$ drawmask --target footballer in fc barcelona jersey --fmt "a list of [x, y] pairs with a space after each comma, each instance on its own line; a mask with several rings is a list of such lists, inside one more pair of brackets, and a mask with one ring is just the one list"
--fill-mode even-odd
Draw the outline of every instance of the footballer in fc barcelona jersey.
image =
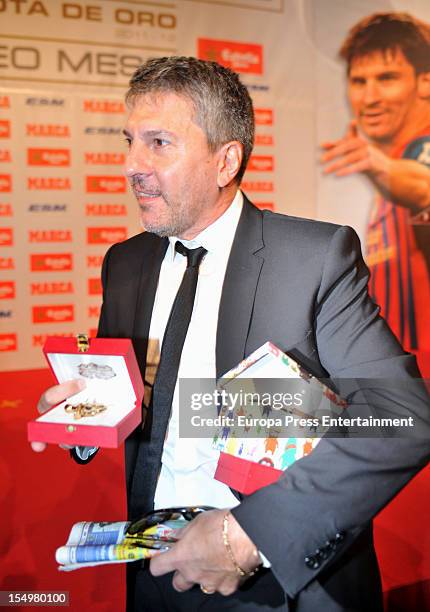
[[381, 312], [406, 350], [416, 353], [423, 377], [430, 377], [430, 225], [413, 223], [430, 205], [430, 25], [403, 13], [378, 13], [364, 19], [352, 28], [339, 53], [348, 65], [348, 94], [354, 118], [345, 137], [337, 141], [323, 143], [325, 171], [342, 177], [358, 172], [362, 173], [373, 183], [377, 190], [368, 225], [366, 244], [368, 266], [371, 270], [370, 293], [381, 308]]

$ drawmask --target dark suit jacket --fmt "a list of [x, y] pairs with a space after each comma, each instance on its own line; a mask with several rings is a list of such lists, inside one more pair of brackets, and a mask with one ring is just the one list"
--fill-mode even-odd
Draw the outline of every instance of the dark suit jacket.
[[[351, 228], [280, 215], [256, 209], [246, 198], [228, 263], [219, 310], [216, 353], [217, 375], [221, 375], [268, 340], [292, 355], [318, 377], [418, 377], [414, 359], [405, 353], [378, 314], [378, 309], [367, 295], [368, 272], [361, 256], [358, 237]], [[317, 604], [321, 610], [370, 610], [379, 608], [379, 581], [368, 522], [429, 459], [428, 443], [424, 440], [376, 439], [333, 439], [322, 440], [312, 454], [293, 465], [278, 482], [244, 499], [233, 514], [258, 547], [272, 562], [272, 570], [288, 597], [290, 609], [315, 611]], [[111, 248], [106, 256], [103, 268], [104, 299], [98, 335], [106, 337], [132, 337], [144, 376], [148, 333], [159, 272], [168, 241], [149, 233], [143, 233]], [[129, 493], [139, 439], [139, 429], [126, 442], [127, 489]], [[423, 401], [417, 413], [425, 418]]]

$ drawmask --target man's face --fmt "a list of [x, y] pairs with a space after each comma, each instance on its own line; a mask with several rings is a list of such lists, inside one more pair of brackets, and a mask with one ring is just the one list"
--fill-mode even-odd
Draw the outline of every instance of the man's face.
[[415, 119], [414, 115], [417, 98], [417, 80], [414, 68], [408, 61], [400, 49], [384, 52], [377, 51], [357, 58], [352, 61], [349, 75], [348, 92], [352, 109], [363, 132], [372, 140], [383, 143], [389, 143], [406, 124], [413, 123]]
[[217, 217], [217, 201], [219, 197], [217, 182], [217, 154], [209, 151], [205, 132], [195, 123], [193, 105], [187, 98], [171, 93], [146, 94], [137, 98], [130, 113], [124, 133], [129, 144], [129, 149], [126, 159], [126, 173], [140, 208], [141, 223], [146, 230], [162, 236], [176, 236], [184, 238], [192, 238]]

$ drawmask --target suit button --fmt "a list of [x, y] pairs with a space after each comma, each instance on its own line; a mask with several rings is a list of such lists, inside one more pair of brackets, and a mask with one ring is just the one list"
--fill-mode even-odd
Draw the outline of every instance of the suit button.
[[305, 557], [305, 562], [306, 566], [310, 569], [314, 569], [314, 570], [319, 568], [320, 564], [316, 557], [312, 555]]
[[315, 554], [315, 555], [318, 559], [322, 559], [324, 560], [328, 558], [329, 554], [328, 550], [324, 547], [316, 549]]
[[336, 543], [338, 543], [342, 542], [345, 538], [345, 534], [344, 532], [340, 532], [336, 534], [335, 539]]

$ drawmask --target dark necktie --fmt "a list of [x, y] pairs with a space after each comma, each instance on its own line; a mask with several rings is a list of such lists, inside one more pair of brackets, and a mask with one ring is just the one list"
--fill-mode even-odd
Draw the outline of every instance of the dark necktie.
[[157, 372], [152, 393], [151, 404], [147, 413], [140, 443], [131, 487], [130, 504], [130, 514], [132, 518], [137, 518], [144, 512], [152, 508], [160, 467], [163, 447], [167, 429], [182, 351], [192, 314], [198, 278], [199, 266], [207, 251], [202, 247], [194, 249], [187, 249], [181, 242], [176, 242], [176, 251], [187, 257], [187, 267], [170, 313], [164, 335]]

